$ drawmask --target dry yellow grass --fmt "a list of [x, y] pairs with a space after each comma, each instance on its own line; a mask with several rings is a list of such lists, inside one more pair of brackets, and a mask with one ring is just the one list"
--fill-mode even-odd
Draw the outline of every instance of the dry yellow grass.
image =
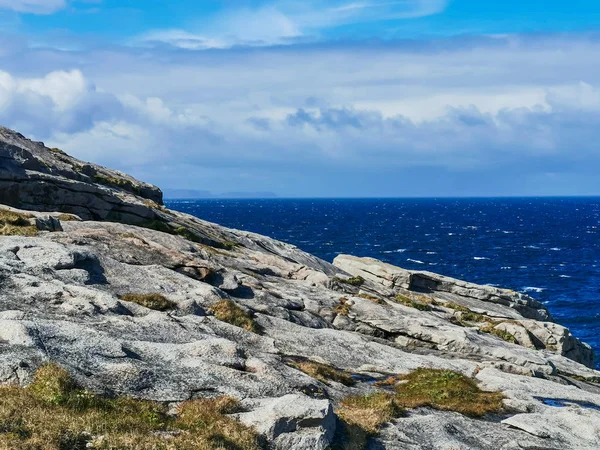
[[406, 409], [422, 407], [430, 407], [441, 410], [454, 411], [468, 416], [477, 417], [501, 411], [504, 397], [501, 392], [485, 392], [480, 390], [475, 381], [461, 374], [452, 371], [420, 368], [407, 375], [391, 377], [377, 384], [377, 386], [395, 386], [395, 392], [379, 392], [363, 396], [355, 396], [344, 399], [336, 411], [342, 422], [342, 430], [336, 438], [335, 450], [362, 450], [366, 445], [368, 436], [376, 434], [382, 425], [396, 418], [401, 417]]
[[158, 311], [167, 311], [173, 309], [177, 306], [176, 303], [171, 301], [167, 299], [161, 294], [156, 293], [142, 294], [138, 294], [129, 293], [120, 297], [124, 301], [135, 303], [150, 309]]
[[394, 418], [398, 417], [402, 415], [402, 411], [395, 402], [394, 395], [383, 392], [378, 392], [372, 394], [348, 397], [342, 401], [337, 412], [338, 416], [345, 422], [350, 425], [359, 427], [367, 433], [375, 434], [381, 425], [390, 421]]
[[369, 300], [375, 303], [380, 304], [386, 304], [384, 300], [378, 297], [373, 296], [365, 293], [361, 293], [357, 295], [359, 296], [358, 297]]
[[169, 416], [165, 405], [152, 402], [125, 398], [109, 399], [78, 389], [66, 371], [54, 365], [48, 365], [39, 370], [34, 381], [28, 388], [9, 386], [0, 387], [0, 450], [239, 450], [261, 450], [258, 436], [254, 431], [226, 415], [239, 410], [239, 403], [234, 399], [226, 397], [190, 401], [181, 405], [176, 416]]
[[11, 235], [30, 236], [35, 236], [38, 232], [37, 228], [29, 223], [31, 216], [6, 210], [0, 210], [0, 235], [11, 236]]
[[335, 313], [340, 315], [347, 316], [351, 310], [351, 306], [348, 302], [348, 298], [340, 298], [339, 303], [334, 309]]
[[347, 372], [328, 365], [312, 361], [294, 361], [291, 365], [312, 377], [328, 385], [331, 380], [348, 386], [352, 386], [356, 383], [351, 374]]
[[243, 310], [236, 304], [232, 300], [224, 299], [215, 304], [211, 309], [212, 312], [217, 319], [228, 323], [254, 333], [260, 333], [260, 328], [257, 323], [253, 320], [252, 316]]

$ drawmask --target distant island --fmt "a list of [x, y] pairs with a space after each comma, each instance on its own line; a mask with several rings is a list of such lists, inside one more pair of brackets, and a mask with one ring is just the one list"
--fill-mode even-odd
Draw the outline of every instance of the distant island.
[[274, 192], [237, 192], [213, 193], [209, 191], [188, 189], [164, 189], [164, 195], [165, 199], [173, 200], [186, 199], [264, 199], [279, 198]]

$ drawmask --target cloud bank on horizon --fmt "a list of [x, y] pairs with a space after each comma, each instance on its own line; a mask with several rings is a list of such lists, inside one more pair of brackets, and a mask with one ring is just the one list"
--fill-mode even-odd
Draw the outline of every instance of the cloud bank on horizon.
[[583, 1], [579, 12], [533, 0], [517, 22], [507, 23], [504, 16], [519, 11], [520, 3], [508, 1], [492, 10], [472, 0], [315, 0], [171, 2], [167, 12], [161, 2], [102, 0], [0, 0], [0, 23], [7, 24], [0, 33], [0, 123], [65, 150], [78, 157], [121, 169], [165, 188], [247, 192], [272, 191], [281, 196], [393, 196], [600, 195], [600, 149], [600, 36], [591, 25], [600, 17], [600, 6]]

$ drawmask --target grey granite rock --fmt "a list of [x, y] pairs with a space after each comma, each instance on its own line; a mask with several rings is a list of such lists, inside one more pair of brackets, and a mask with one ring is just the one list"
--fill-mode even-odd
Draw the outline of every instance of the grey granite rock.
[[[39, 366], [50, 361], [64, 366], [85, 387], [96, 392], [128, 395], [170, 403], [222, 394], [239, 397], [247, 410], [237, 417], [261, 431], [271, 449], [326, 449], [337, 430], [335, 410], [344, 397], [375, 392], [375, 382], [422, 367], [453, 370], [475, 379], [483, 389], [504, 393], [506, 408], [502, 415], [475, 420], [450, 412], [417, 409], [385, 426], [368, 442], [371, 449], [437, 449], [598, 448], [600, 373], [593, 369], [593, 351], [563, 327], [552, 322], [548, 311], [533, 298], [508, 290], [476, 285], [425, 272], [408, 271], [373, 259], [339, 256], [332, 265], [290, 245], [256, 234], [225, 228], [160, 206], [160, 190], [119, 173], [81, 162], [0, 128], [0, 203], [26, 210], [39, 232], [35, 237], [0, 236], [0, 382], [27, 385]], [[346, 370], [358, 380], [354, 386], [322, 382], [295, 368], [292, 361], [311, 360]], [[261, 333], [253, 333], [215, 318], [211, 309], [221, 300], [230, 300], [254, 318]], [[128, 294], [159, 293], [175, 304], [169, 311], [155, 311], [122, 299]], [[488, 319], [493, 329], [462, 322], [456, 304]], [[430, 306], [417, 309], [395, 297], [426, 301]], [[365, 279], [360, 286], [343, 283], [351, 276]], [[112, 183], [101, 184], [98, 175], [112, 179]]]

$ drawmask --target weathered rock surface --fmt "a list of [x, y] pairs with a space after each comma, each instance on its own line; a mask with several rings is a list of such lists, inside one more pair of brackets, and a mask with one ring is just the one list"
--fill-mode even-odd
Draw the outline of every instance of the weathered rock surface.
[[[600, 372], [593, 370], [593, 351], [552, 320], [547, 310], [533, 298], [507, 290], [480, 286], [429, 273], [407, 271], [372, 259], [341, 256], [331, 265], [290, 245], [256, 234], [229, 229], [160, 207], [160, 191], [121, 174], [94, 166], [79, 173], [76, 160], [0, 128], [0, 203], [29, 210], [40, 233], [35, 237], [0, 236], [0, 383], [28, 384], [37, 367], [50, 360], [65, 366], [87, 389], [175, 403], [193, 398], [226, 394], [240, 398], [247, 410], [236, 417], [256, 427], [274, 449], [327, 449], [336, 431], [335, 409], [343, 398], [375, 391], [374, 382], [424, 367], [454, 370], [477, 380], [482, 388], [504, 392], [506, 409], [502, 415], [477, 420], [454, 413], [421, 408], [387, 425], [368, 443], [370, 449], [600, 449]], [[353, 386], [322, 382], [295, 368], [289, 361], [300, 359], [321, 362], [352, 373], [358, 382]], [[215, 319], [210, 307], [226, 298], [253, 315], [262, 332], [257, 334]], [[128, 293], [160, 293], [177, 306], [161, 313], [120, 299]], [[125, 181], [107, 186], [98, 183], [93, 173]], [[346, 281], [359, 275], [363, 281]]]

